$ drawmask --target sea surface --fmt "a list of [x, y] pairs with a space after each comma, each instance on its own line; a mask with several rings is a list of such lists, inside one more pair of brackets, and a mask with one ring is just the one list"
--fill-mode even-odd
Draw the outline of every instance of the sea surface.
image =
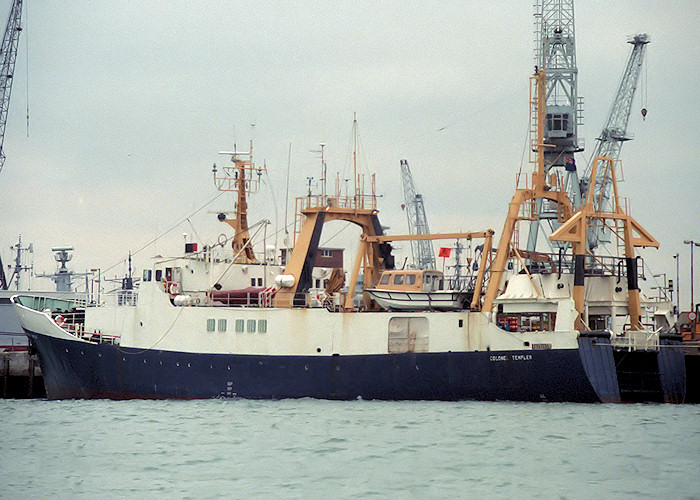
[[625, 405], [483, 402], [393, 402], [363, 401], [340, 402], [305, 399], [270, 401], [228, 400], [184, 401], [90, 401], [0, 400], [0, 498], [490, 498], [700, 498], [700, 405]]

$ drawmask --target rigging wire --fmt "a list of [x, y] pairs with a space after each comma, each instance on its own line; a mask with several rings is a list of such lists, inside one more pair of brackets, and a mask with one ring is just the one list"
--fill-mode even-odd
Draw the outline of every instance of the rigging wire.
[[[184, 222], [189, 221], [189, 218], [195, 215], [222, 196], [225, 192], [222, 191], [197, 209], [193, 211], [184, 218], [178, 221], [165, 231], [137, 249], [130, 255], [134, 256], [150, 246], [172, 231]], [[126, 259], [122, 259], [103, 271], [105, 273], [126, 262]]]
[[194, 226], [189, 217], [187, 217], [186, 221], [188, 222], [197, 240], [204, 244], [204, 242], [203, 240], [198, 234], [195, 227]]
[[324, 241], [320, 246], [324, 246], [326, 245], [341, 233], [347, 229], [352, 226], [349, 224], [345, 224], [341, 229], [331, 236]]

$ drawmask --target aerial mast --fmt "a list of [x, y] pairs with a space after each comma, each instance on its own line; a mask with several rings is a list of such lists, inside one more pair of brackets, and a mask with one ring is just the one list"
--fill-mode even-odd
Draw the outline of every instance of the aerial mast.
[[260, 168], [255, 166], [253, 162], [253, 145], [251, 139], [249, 148], [247, 152], [237, 150], [235, 146], [233, 151], [222, 151], [218, 154], [230, 156], [232, 165], [224, 165], [222, 174], [218, 174], [216, 163], [213, 167], [214, 181], [218, 190], [236, 192], [237, 198], [233, 219], [229, 219], [224, 213], [219, 213], [219, 220], [226, 222], [233, 228], [234, 232], [232, 245], [236, 263], [251, 264], [259, 263], [251, 246], [250, 239], [247, 212], [247, 194], [256, 193], [259, 187], [261, 177], [266, 168]]

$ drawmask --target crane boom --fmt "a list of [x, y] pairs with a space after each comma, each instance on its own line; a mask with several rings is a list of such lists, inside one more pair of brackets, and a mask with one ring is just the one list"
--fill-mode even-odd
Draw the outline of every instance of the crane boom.
[[[593, 159], [597, 157], [607, 157], [615, 161], [619, 158], [621, 147], [624, 142], [632, 139], [627, 130], [631, 109], [644, 58], [646, 46], [650, 41], [647, 34], [639, 34], [628, 40], [633, 47], [604, 127], [600, 135], [597, 139], [597, 144], [582, 178], [582, 191], [588, 191]], [[598, 210], [605, 210], [609, 208], [610, 202], [610, 188], [612, 181], [610, 174], [604, 176], [599, 173], [592, 188], [594, 195], [594, 208]], [[594, 249], [601, 243], [610, 242], [609, 233], [604, 227], [589, 228], [588, 241], [590, 249]]]
[[19, 38], [21, 29], [22, 0], [13, 0], [0, 51], [0, 56], [2, 59], [2, 67], [0, 71], [0, 172], [2, 169], [5, 161], [4, 144], [4, 138], [8, 112], [17, 51]]
[[[400, 160], [402, 176], [402, 180], [406, 211], [408, 220], [409, 233], [413, 235], [430, 234], [422, 196], [416, 192], [413, 180], [407, 160]], [[411, 242], [411, 248], [415, 267], [419, 269], [435, 269], [435, 258], [432, 244], [426, 240], [416, 240]]]
[[[13, 0], [0, 51], [0, 56], [2, 59], [2, 67], [0, 70], [0, 171], [2, 170], [5, 161], [4, 146], [4, 138], [14, 71], [21, 25], [22, 0]], [[0, 289], [8, 289], [9, 284], [7, 280], [1, 258], [0, 259]]]

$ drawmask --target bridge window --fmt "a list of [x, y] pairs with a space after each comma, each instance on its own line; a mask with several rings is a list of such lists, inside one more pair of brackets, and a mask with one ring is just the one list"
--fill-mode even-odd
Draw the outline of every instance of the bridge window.
[[404, 281], [404, 275], [402, 274], [398, 274], [394, 276], [394, 284], [397, 285], [402, 285]]

